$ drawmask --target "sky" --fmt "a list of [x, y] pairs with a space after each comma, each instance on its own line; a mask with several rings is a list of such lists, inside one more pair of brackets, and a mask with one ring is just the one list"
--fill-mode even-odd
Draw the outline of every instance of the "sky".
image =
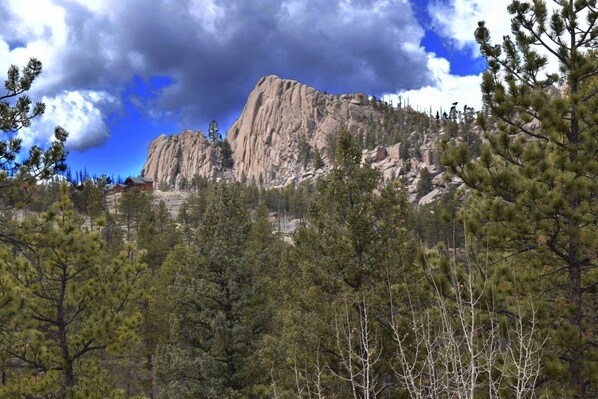
[[360, 92], [397, 103], [398, 99], [421, 111], [448, 109], [453, 102], [481, 109], [479, 86], [485, 65], [472, 36], [479, 20], [485, 20], [493, 36], [498, 39], [509, 33], [510, 19], [507, 9], [508, 0], [90, 0], [1, 0], [0, 6], [0, 73], [5, 74], [10, 65], [24, 66], [31, 56], [43, 62], [43, 72], [28, 94], [32, 99], [46, 103], [46, 114], [18, 133], [25, 146], [38, 145], [47, 146], [57, 124], [69, 131], [67, 163], [73, 171], [85, 170], [91, 175], [126, 176], [139, 174], [145, 161], [150, 142], [161, 134], [173, 134], [188, 129], [206, 132], [210, 121], [217, 120], [223, 134], [238, 117], [251, 90], [262, 76], [273, 74], [298, 81], [333, 94]]

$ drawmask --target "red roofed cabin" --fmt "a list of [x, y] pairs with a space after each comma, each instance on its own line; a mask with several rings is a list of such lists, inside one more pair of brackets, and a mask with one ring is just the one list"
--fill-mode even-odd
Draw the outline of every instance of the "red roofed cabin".
[[140, 176], [136, 177], [128, 177], [124, 182], [124, 184], [117, 184], [114, 188], [114, 192], [123, 192], [131, 190], [149, 191], [153, 191], [153, 180]]

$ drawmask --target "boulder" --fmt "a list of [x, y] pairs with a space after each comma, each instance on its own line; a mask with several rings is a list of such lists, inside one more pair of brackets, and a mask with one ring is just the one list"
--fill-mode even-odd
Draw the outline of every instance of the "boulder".
[[439, 189], [435, 189], [430, 192], [422, 197], [420, 199], [418, 203], [420, 205], [425, 205], [430, 203], [434, 201], [435, 199], [441, 195], [442, 191]]

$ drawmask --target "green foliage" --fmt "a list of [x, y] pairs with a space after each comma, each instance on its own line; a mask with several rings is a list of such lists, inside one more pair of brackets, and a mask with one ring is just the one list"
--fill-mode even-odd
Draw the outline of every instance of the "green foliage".
[[[5, 132], [14, 132], [30, 125], [31, 119], [44, 113], [46, 106], [42, 103], [36, 103], [33, 110], [31, 110], [31, 101], [29, 97], [22, 94], [31, 89], [32, 82], [42, 73], [42, 65], [40, 61], [32, 57], [25, 68], [21, 72], [14, 64], [8, 69], [8, 76], [4, 85], [7, 93], [0, 98], [0, 129]], [[18, 96], [15, 106], [11, 106], [8, 100]]]
[[365, 149], [371, 150], [380, 145], [387, 146], [401, 143], [401, 158], [405, 159], [409, 157], [409, 152], [412, 146], [416, 143], [421, 134], [425, 133], [438, 136], [439, 130], [438, 125], [432, 121], [432, 117], [422, 112], [415, 111], [410, 108], [397, 108], [387, 105], [379, 105], [376, 107], [382, 114], [371, 114], [363, 121], [366, 123], [365, 134], [359, 133], [362, 139], [358, 140], [358, 144]]
[[[598, 333], [594, 309], [598, 306], [594, 290], [597, 279], [595, 250], [598, 246], [596, 220], [598, 205], [596, 200], [598, 163], [595, 152], [598, 145], [598, 92], [582, 90], [591, 85], [598, 71], [598, 63], [589, 51], [598, 36], [596, 1], [559, 2], [555, 12], [550, 16], [543, 1], [514, 1], [508, 8], [513, 17], [513, 37], [505, 37], [502, 46], [492, 44], [489, 32], [482, 21], [476, 31], [476, 39], [489, 65], [483, 76], [482, 91], [486, 112], [478, 117], [489, 144], [482, 146], [479, 159], [473, 159], [465, 144], [451, 146], [444, 159], [449, 169], [463, 179], [472, 190], [466, 217], [467, 229], [496, 247], [516, 256], [528, 256], [532, 259], [526, 272], [542, 277], [537, 280], [553, 303], [549, 316], [552, 321], [552, 351], [558, 355], [550, 360], [551, 387], [560, 389], [559, 384], [568, 384], [569, 396], [584, 398], [598, 395], [598, 353], [594, 344]], [[560, 74], [544, 74], [549, 59], [538, 51], [538, 46], [559, 62]], [[566, 371], [556, 378], [557, 370]], [[554, 84], [565, 84], [560, 89]]]
[[208, 187], [208, 179], [204, 177], [197, 174], [195, 175], [194, 175], [191, 181], [191, 186], [192, 190], [197, 191], [201, 191]]
[[177, 217], [177, 221], [181, 226], [185, 235], [187, 242], [191, 242], [192, 241], [195, 230], [199, 225], [207, 206], [206, 190], [205, 189], [195, 193], [191, 193], [183, 202], [179, 210], [179, 213]]
[[[313, 184], [307, 182], [297, 185], [289, 185], [281, 189], [277, 188], [263, 189], [259, 194], [258, 199], [263, 201], [269, 211], [276, 213], [279, 219], [304, 219], [306, 215], [309, 203], [313, 195]], [[255, 208], [257, 204], [253, 201], [250, 208]]]
[[105, 190], [105, 184], [101, 181], [95, 182], [88, 178], [87, 178], [83, 184], [83, 190], [74, 192], [73, 200], [75, 207], [81, 212], [89, 217], [90, 225], [93, 230], [94, 227], [94, 221], [101, 215], [106, 213], [107, 209]]
[[157, 205], [148, 207], [143, 213], [137, 236], [137, 246], [144, 251], [142, 261], [148, 265], [151, 270], [157, 270], [165, 260], [170, 250], [177, 244], [181, 242], [181, 237], [166, 205], [162, 199]]
[[153, 195], [151, 192], [138, 190], [129, 190], [122, 193], [118, 206], [118, 213], [121, 220], [126, 227], [127, 239], [131, 240], [138, 231], [141, 223], [146, 213], [151, 207], [153, 200]]
[[[1, 248], [0, 259], [2, 282], [10, 288], [5, 295], [14, 294], [8, 304], [19, 304], [18, 313], [10, 306], [2, 306], [3, 331], [0, 340], [4, 352], [3, 359], [4, 383], [0, 388], [0, 397], [47, 397], [80, 397], [85, 389], [101, 390], [108, 398], [114, 390], [108, 385], [97, 386], [98, 355], [105, 352], [119, 353], [135, 338], [133, 330], [141, 315], [130, 306], [143, 295], [136, 287], [137, 281], [144, 268], [132, 248], [126, 248], [116, 258], [110, 259], [105, 256], [104, 242], [99, 231], [87, 232], [80, 227], [65, 192], [62, 198], [44, 218], [40, 228], [33, 234], [29, 228], [25, 229], [23, 239], [36, 249], [25, 249], [18, 254], [6, 247]], [[39, 219], [30, 219], [25, 223], [40, 226]]]
[[323, 168], [325, 165], [324, 161], [322, 160], [320, 152], [318, 148], [316, 147], [315, 146], [314, 153], [313, 161], [314, 169], [317, 170]]
[[106, 243], [106, 249], [108, 258], [115, 257], [118, 253], [124, 249], [124, 241], [125, 235], [118, 221], [118, 218], [113, 213], [107, 213], [104, 218], [99, 220], [101, 227], [101, 234], [103, 239]]
[[328, 159], [332, 162], [334, 162], [336, 155], [336, 145], [338, 136], [338, 132], [332, 132], [327, 135], [326, 140], [326, 147]]
[[[43, 114], [45, 109], [44, 104], [39, 102], [31, 108], [31, 100], [25, 93], [30, 90], [33, 83], [42, 71], [42, 65], [39, 60], [31, 58], [26, 66], [20, 71], [17, 66], [12, 65], [9, 69], [7, 78], [4, 83], [5, 93], [0, 95], [0, 132], [3, 136], [0, 140], [0, 209], [19, 207], [31, 201], [39, 191], [36, 187], [37, 180], [46, 179], [65, 169], [64, 160], [66, 156], [64, 145], [68, 135], [64, 129], [56, 127], [54, 133], [54, 139], [49, 148], [45, 150], [35, 145], [31, 148], [27, 157], [20, 154], [22, 141], [16, 134], [20, 129], [30, 126], [32, 119]], [[3, 213], [0, 216], [0, 242], [14, 243], [16, 239], [14, 228], [7, 214]], [[22, 158], [16, 163], [17, 157]]]
[[163, 200], [145, 211], [136, 238], [137, 246], [141, 250], [142, 260], [148, 267], [148, 271], [140, 281], [140, 285], [145, 292], [149, 294], [147, 299], [141, 302], [140, 306], [143, 311], [143, 318], [139, 328], [141, 339], [133, 354], [117, 365], [121, 367], [121, 374], [126, 374], [129, 380], [137, 383], [126, 382], [130, 389], [149, 392], [152, 390], [153, 369], [152, 360], [157, 344], [168, 337], [168, 308], [163, 304], [167, 286], [172, 283], [173, 277], [165, 273], [177, 273], [164, 265], [166, 258], [173, 252], [173, 248], [182, 243], [182, 237]]
[[158, 346], [155, 367], [159, 381], [161, 398], [197, 397], [247, 397], [264, 381], [263, 374], [255, 364], [255, 354], [259, 347], [262, 335], [268, 330], [269, 308], [265, 306], [265, 294], [259, 280], [259, 262], [250, 261], [255, 255], [249, 256], [248, 252], [251, 247], [252, 224], [237, 185], [221, 183], [209, 186], [207, 207], [200, 222], [196, 239], [189, 248], [178, 247], [178, 268], [175, 281], [168, 289], [171, 326], [169, 343]]
[[57, 202], [60, 196], [61, 187], [62, 183], [58, 181], [45, 181], [44, 184], [26, 185], [27, 193], [23, 195], [15, 196], [10, 199], [14, 201], [14, 208], [25, 208], [31, 211], [38, 212], [47, 212], [54, 203]]
[[427, 167], [420, 170], [420, 174], [419, 179], [420, 179], [417, 185], [417, 198], [419, 199], [427, 194], [432, 191], [433, 187], [431, 174], [429, 172]]
[[218, 145], [222, 140], [222, 138], [219, 132], [218, 122], [214, 120], [210, 122], [208, 130], [208, 137], [211, 143], [214, 143]]
[[[530, 299], [538, 292], [523, 289], [520, 297], [512, 293], [522, 285], [529, 289], [529, 282], [519, 278], [512, 263], [499, 259], [482, 247], [466, 245], [463, 252], [449, 251], [449, 256], [442, 256], [436, 251], [419, 251], [418, 261], [424, 269], [427, 283], [419, 293], [414, 285], [391, 290], [394, 300], [392, 326], [397, 347], [395, 371], [405, 393], [411, 397], [458, 398], [471, 397], [512, 398], [545, 397], [546, 392], [538, 387], [544, 347], [547, 341], [537, 302]], [[401, 301], [407, 293], [410, 302]], [[555, 397], [563, 397], [562, 391]]]
[[[185, 191], [189, 189], [189, 184], [188, 179], [184, 176], [181, 175], [179, 178], [178, 185], [178, 189], [182, 191]], [[168, 190], [164, 190], [160, 189], [160, 191], [166, 191]]]
[[28, 159], [21, 163], [21, 168], [14, 162], [21, 148], [21, 139], [10, 134], [30, 125], [32, 119], [43, 114], [46, 106], [40, 102], [36, 103], [31, 110], [31, 100], [25, 93], [30, 90], [34, 80], [42, 73], [42, 63], [38, 60], [32, 57], [21, 72], [15, 64], [10, 67], [4, 85], [7, 94], [0, 95], [0, 131], [8, 134], [8, 141], [0, 141], [0, 169], [9, 173], [19, 171], [22, 175], [33, 173], [34, 177], [43, 178], [50, 176], [55, 172], [65, 170], [63, 163], [66, 153], [63, 148], [68, 134], [61, 128], [57, 127], [54, 136], [55, 140], [49, 149], [45, 151], [38, 147], [34, 147], [30, 150]]
[[[371, 394], [381, 388], [375, 384], [389, 371], [388, 359], [392, 351], [385, 342], [389, 332], [384, 326], [388, 316], [388, 283], [406, 279], [410, 272], [413, 250], [410, 235], [404, 227], [408, 208], [405, 196], [392, 184], [381, 189], [382, 178], [379, 171], [366, 166], [360, 166], [361, 151], [347, 130], [341, 130], [338, 135], [335, 164], [329, 175], [317, 181], [316, 196], [309, 209], [307, 223], [293, 235], [295, 245], [288, 257], [289, 266], [283, 284], [285, 307], [279, 314], [282, 331], [280, 339], [285, 364], [275, 368], [275, 379], [283, 390], [299, 394], [297, 390], [315, 390], [326, 396], [341, 397], [351, 396], [351, 384], [372, 384], [358, 395]], [[350, 367], [348, 358], [356, 363]]]
[[442, 123], [444, 131], [445, 134], [449, 137], [454, 138], [458, 137], [459, 133], [459, 125], [457, 121], [452, 119], [447, 119], [449, 120], [443, 120]]
[[424, 247], [429, 248], [435, 247], [439, 244], [443, 244], [445, 249], [452, 248], [463, 248], [465, 245], [464, 234], [465, 236], [463, 221], [460, 215], [462, 206], [463, 196], [458, 192], [456, 188], [451, 188], [442, 195], [439, 200], [425, 205], [421, 205], [414, 207], [412, 217], [412, 228], [416, 232]]
[[310, 161], [312, 157], [312, 148], [311, 146], [304, 135], [302, 135], [299, 142], [298, 148], [299, 154], [299, 158], [304, 169], [305, 168], [306, 168]]
[[224, 170], [230, 169], [234, 166], [234, 161], [232, 157], [232, 150], [229, 143], [226, 138], [222, 141], [221, 148], [221, 168]]

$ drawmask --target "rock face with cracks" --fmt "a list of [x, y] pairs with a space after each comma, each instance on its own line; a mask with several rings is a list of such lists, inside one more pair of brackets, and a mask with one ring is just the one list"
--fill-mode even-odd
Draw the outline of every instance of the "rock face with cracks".
[[[261, 79], [250, 94], [240, 116], [227, 133], [226, 138], [231, 147], [234, 166], [230, 172], [234, 178], [261, 179], [268, 186], [288, 184], [301, 178], [309, 168], [302, 158], [306, 154], [299, 149], [307, 143], [308, 156], [312, 157], [317, 147], [325, 166], [331, 164], [328, 155], [329, 135], [333, 134], [343, 125], [355, 134], [364, 129], [362, 121], [371, 112], [366, 94], [328, 95], [308, 86], [292, 80], [281, 79], [276, 76], [268, 76]], [[161, 135], [151, 143], [142, 175], [175, 187], [177, 181], [182, 178], [190, 179], [197, 174], [207, 177], [217, 177], [222, 173], [215, 146], [211, 145], [203, 133], [186, 131], [171, 136]]]
[[196, 175], [207, 177], [216, 177], [216, 170], [215, 166], [217, 163], [216, 148], [210, 144], [204, 133], [187, 130], [179, 134], [168, 136], [163, 134], [151, 142], [147, 159], [142, 172], [144, 176], [153, 179], [156, 184], [165, 183], [173, 186], [182, 178], [191, 178]]
[[[181, 178], [189, 181], [197, 175], [209, 178], [227, 177], [239, 180], [258, 181], [269, 187], [282, 186], [310, 179], [326, 173], [332, 164], [330, 146], [334, 144], [334, 136], [341, 127], [346, 127], [354, 136], [366, 134], [368, 120], [382, 121], [383, 113], [371, 106], [367, 96], [362, 93], [335, 95], [323, 93], [307, 85], [275, 76], [262, 77], [251, 92], [241, 114], [227, 132], [226, 139], [232, 149], [233, 169], [223, 169], [220, 160], [220, 148], [206, 138], [205, 133], [188, 131], [169, 136], [161, 135], [151, 143], [142, 175], [153, 179], [157, 183], [177, 187]], [[380, 169], [386, 180], [395, 180], [403, 173], [409, 186], [417, 184], [417, 169], [427, 167], [434, 176], [441, 171], [432, 164], [431, 156], [434, 146], [434, 139], [425, 137], [423, 143], [419, 143], [422, 154], [421, 160], [400, 158], [401, 142], [388, 147], [379, 146], [370, 151], [364, 150], [362, 160]], [[314, 160], [316, 149], [320, 156], [323, 165], [315, 171]], [[438, 180], [437, 185], [442, 189], [443, 182]], [[411, 169], [410, 173], [405, 172], [406, 168]]]
[[304, 159], [306, 147], [312, 154], [317, 147], [325, 164], [329, 166], [328, 152], [329, 136], [335, 133], [343, 125], [355, 134], [364, 129], [363, 119], [369, 114], [375, 112], [368, 107], [369, 103], [366, 95], [361, 93], [336, 96], [324, 94], [313, 88], [295, 81], [281, 79], [275, 76], [269, 76], [261, 79], [249, 96], [246, 104], [238, 120], [231, 126], [227, 136], [232, 149], [235, 168], [235, 176], [239, 178], [243, 175], [250, 179], [258, 180], [261, 176], [266, 185], [281, 185], [299, 179], [306, 169]]

